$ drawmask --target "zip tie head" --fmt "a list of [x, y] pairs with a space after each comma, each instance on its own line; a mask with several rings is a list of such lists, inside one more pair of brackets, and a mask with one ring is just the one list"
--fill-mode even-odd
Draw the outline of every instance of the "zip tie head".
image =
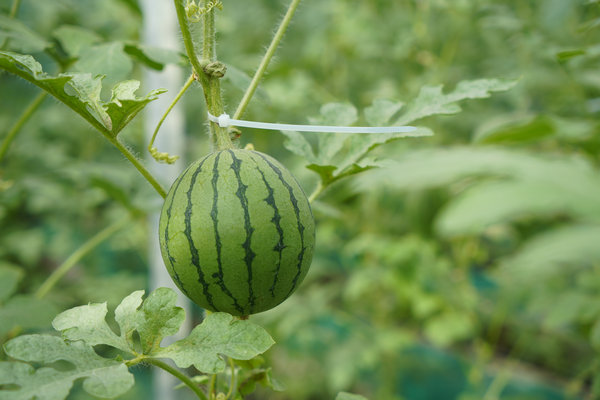
[[220, 127], [225, 128], [231, 126], [231, 120], [229, 115], [225, 113], [222, 114], [218, 117], [215, 116], [208, 112], [208, 119], [213, 122], [217, 123]]
[[217, 121], [216, 121], [219, 126], [223, 128], [229, 127], [231, 124], [229, 115], [225, 113], [222, 113], [217, 119]]

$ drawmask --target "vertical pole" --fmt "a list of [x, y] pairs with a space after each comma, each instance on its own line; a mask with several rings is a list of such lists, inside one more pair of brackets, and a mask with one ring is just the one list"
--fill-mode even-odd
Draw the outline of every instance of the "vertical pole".
[[[178, 26], [174, 8], [171, 1], [142, 0], [140, 3], [143, 11], [143, 42], [149, 46], [171, 49], [179, 49], [180, 45]], [[149, 140], [162, 115], [183, 84], [183, 75], [181, 69], [174, 65], [167, 65], [163, 71], [147, 70], [144, 77], [145, 91], [152, 89], [165, 88], [168, 92], [160, 96], [158, 100], [150, 103], [145, 110], [145, 137]], [[184, 308], [188, 317], [179, 334], [180, 337], [173, 337], [171, 342], [187, 335], [190, 329], [190, 304], [186, 297], [176, 288], [163, 263], [158, 240], [158, 227], [159, 213], [149, 216], [151, 229], [150, 236], [149, 256], [150, 270], [150, 290], [160, 287], [171, 287], [178, 293], [179, 297], [178, 305]], [[161, 151], [183, 156], [184, 150], [184, 119], [180, 108], [175, 107], [165, 121], [155, 142], [155, 146]], [[174, 387], [178, 382], [170, 375], [159, 369], [153, 369], [153, 395], [155, 400], [175, 400], [177, 396]], [[168, 188], [185, 167], [185, 160], [180, 159], [174, 165], [158, 164], [148, 155], [151, 172]]]

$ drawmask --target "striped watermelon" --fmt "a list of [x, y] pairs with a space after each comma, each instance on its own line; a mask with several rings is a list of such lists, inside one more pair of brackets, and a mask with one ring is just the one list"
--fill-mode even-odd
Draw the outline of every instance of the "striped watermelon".
[[231, 149], [213, 153], [189, 166], [173, 184], [163, 206], [159, 226], [161, 250], [168, 271], [179, 288], [198, 305], [213, 311], [221, 311], [240, 316], [261, 312], [277, 306], [293, 293], [305, 277], [312, 260], [315, 237], [315, 223], [306, 195], [290, 172], [273, 158], [258, 151]]

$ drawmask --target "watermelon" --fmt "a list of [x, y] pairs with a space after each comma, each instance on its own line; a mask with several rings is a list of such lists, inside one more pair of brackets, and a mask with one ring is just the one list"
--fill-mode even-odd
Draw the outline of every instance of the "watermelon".
[[296, 290], [308, 272], [312, 260], [315, 238], [315, 222], [307, 197], [291, 173], [271, 156], [252, 150], [228, 149], [212, 153], [190, 165], [173, 184], [167, 196], [160, 215], [159, 231], [162, 256], [169, 273], [180, 290], [198, 305], [209, 310], [226, 312], [233, 315], [244, 316], [268, 310], [280, 304]]

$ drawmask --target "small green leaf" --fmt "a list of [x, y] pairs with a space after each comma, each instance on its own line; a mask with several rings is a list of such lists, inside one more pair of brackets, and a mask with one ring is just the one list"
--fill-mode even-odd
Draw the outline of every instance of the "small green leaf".
[[72, 57], [79, 57], [81, 50], [101, 41], [102, 38], [92, 31], [77, 26], [67, 25], [62, 25], [53, 32], [54, 36], [59, 42], [64, 50]]
[[61, 331], [64, 337], [70, 340], [83, 340], [89, 345], [106, 344], [127, 352], [131, 351], [128, 344], [120, 337], [113, 332], [105, 320], [107, 309], [106, 303], [101, 303], [76, 307], [65, 311], [56, 316], [52, 324], [56, 330]]
[[428, 116], [443, 114], [441, 115], [455, 114], [461, 111], [460, 107], [457, 103], [463, 100], [470, 99], [485, 98], [490, 97], [492, 92], [506, 91], [516, 85], [517, 80], [483, 79], [469, 81], [461, 81], [456, 87], [454, 91], [448, 94], [443, 94], [442, 91], [443, 86], [426, 86], [422, 88], [416, 99], [409, 103], [404, 114], [399, 117], [393, 125], [405, 125]]
[[0, 390], [0, 400], [29, 400], [35, 398], [42, 400], [61, 400], [66, 398], [74, 382], [79, 379], [83, 379], [83, 389], [91, 395], [103, 398], [113, 398], [121, 395], [128, 391], [134, 384], [134, 379], [124, 363], [106, 359], [97, 355], [92, 347], [79, 341], [68, 343], [57, 337], [46, 335], [26, 335], [15, 338], [4, 345], [7, 355], [21, 361], [49, 364], [59, 361], [68, 361], [74, 368], [60, 371], [50, 367], [41, 368], [36, 370], [29, 365], [19, 362], [0, 362], [0, 384], [17, 385], [17, 390]]
[[101, 99], [102, 83], [104, 76], [100, 75], [93, 78], [91, 74], [86, 73], [80, 74], [72, 74], [64, 75], [71, 77], [66, 86], [63, 87], [66, 94], [78, 99], [84, 104], [88, 112], [109, 131], [113, 131], [113, 125], [110, 117], [103, 106]]
[[[168, 288], [158, 288], [149, 295], [147, 299], [143, 302], [142, 308], [136, 313], [135, 320], [135, 327], [139, 334], [143, 349], [145, 354], [150, 354], [159, 348], [160, 343], [164, 337], [176, 334], [180, 328], [185, 318], [185, 311], [180, 307], [176, 307], [177, 295], [173, 290]], [[136, 292], [125, 299], [129, 304], [128, 309], [130, 310], [137, 300], [138, 293]]]
[[27, 53], [34, 53], [39, 52], [51, 46], [51, 43], [46, 40], [17, 19], [12, 19], [0, 14], [0, 44], [5, 40], [9, 41], [9, 47], [17, 51]]
[[7, 263], [2, 263], [0, 266], [0, 303], [2, 303], [10, 297], [16, 291], [18, 284], [22, 279], [24, 274], [23, 270], [17, 267]]
[[149, 67], [156, 70], [161, 70], [168, 64], [178, 64], [183, 62], [184, 58], [182, 54], [178, 51], [155, 47], [142, 45], [135, 42], [125, 43], [124, 47], [124, 51], [131, 57]]
[[263, 328], [246, 320], [234, 320], [234, 316], [224, 313], [214, 313], [207, 316], [203, 323], [194, 328], [188, 337], [178, 341], [165, 348], [161, 348], [151, 355], [156, 357], [173, 359], [179, 368], [186, 368], [193, 365], [200, 371], [206, 373], [217, 373], [225, 370], [226, 364], [221, 355], [243, 360], [247, 360], [265, 352], [274, 344], [273, 340]]
[[272, 376], [272, 368], [267, 368], [265, 369], [257, 369], [251, 370], [246, 373], [241, 373], [239, 378], [241, 382], [238, 388], [238, 392], [244, 396], [249, 395], [255, 391], [257, 383], [264, 387], [269, 388], [275, 391], [285, 391], [285, 386], [274, 378]]
[[133, 94], [140, 84], [135, 81], [126, 81], [116, 85], [113, 90], [113, 96], [110, 102], [103, 102], [100, 97], [102, 86], [102, 77], [93, 77], [88, 73], [78, 74], [74, 73], [51, 76], [43, 72], [42, 67], [33, 57], [10, 52], [0, 52], [0, 68], [12, 73], [36, 85], [50, 94], [79, 114], [104, 135], [113, 138], [125, 127], [146, 104], [156, 99], [165, 90], [153, 90], [146, 97], [138, 98]]
[[348, 393], [346, 392], [340, 392], [336, 397], [336, 399], [334, 400], [369, 400], [365, 397], [360, 395]]
[[113, 89], [110, 102], [104, 104], [107, 111], [110, 116], [112, 123], [112, 130], [115, 132], [120, 132], [147, 104], [156, 99], [157, 95], [167, 91], [161, 89], [152, 91], [144, 98], [139, 98], [134, 94], [140, 86], [140, 82], [135, 80], [129, 80], [118, 83]]
[[75, 70], [86, 73], [90, 73], [94, 76], [99, 75], [104, 75], [110, 78], [113, 83], [127, 78], [130, 74], [133, 68], [133, 63], [128, 55], [124, 52], [124, 44], [120, 42], [109, 42], [82, 48], [80, 52], [79, 59], [74, 65]]
[[326, 165], [310, 164], [305, 167], [319, 174], [321, 180], [324, 184], [328, 184], [334, 181], [334, 171], [338, 168], [333, 165]]

